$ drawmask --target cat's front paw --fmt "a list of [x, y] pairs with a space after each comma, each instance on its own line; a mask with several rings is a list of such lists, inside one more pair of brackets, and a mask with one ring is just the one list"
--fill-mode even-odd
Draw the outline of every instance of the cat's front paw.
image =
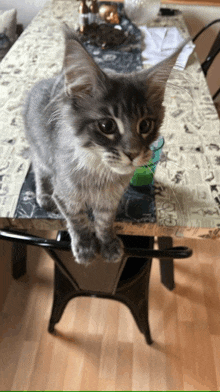
[[95, 237], [85, 240], [80, 240], [76, 243], [72, 243], [72, 251], [76, 261], [78, 264], [89, 265], [93, 260], [96, 256], [98, 251], [98, 245], [97, 241]]
[[120, 262], [124, 253], [124, 247], [122, 241], [119, 239], [121, 238], [116, 237], [111, 239], [107, 242], [101, 244], [101, 253], [105, 261], [115, 263]]
[[50, 195], [44, 195], [40, 194], [42, 195], [37, 195], [37, 202], [39, 206], [49, 212], [52, 212], [56, 214], [60, 212], [59, 211], [56, 204]]

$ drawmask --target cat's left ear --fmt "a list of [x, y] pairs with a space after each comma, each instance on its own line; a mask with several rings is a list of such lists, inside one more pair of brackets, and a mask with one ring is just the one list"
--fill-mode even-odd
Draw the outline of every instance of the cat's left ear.
[[190, 39], [184, 41], [184, 42], [172, 55], [161, 62], [157, 64], [148, 70], [140, 72], [140, 81], [146, 85], [150, 98], [155, 97], [159, 102], [163, 101], [167, 81], [174, 66], [178, 57], [184, 46], [188, 43]]
[[80, 98], [87, 98], [85, 97], [101, 94], [106, 87], [107, 76], [104, 73], [98, 66], [90, 55], [83, 46], [76, 34], [65, 23], [63, 27], [65, 38], [65, 49], [64, 62], [63, 66], [65, 77], [65, 86], [67, 95], [71, 97]]

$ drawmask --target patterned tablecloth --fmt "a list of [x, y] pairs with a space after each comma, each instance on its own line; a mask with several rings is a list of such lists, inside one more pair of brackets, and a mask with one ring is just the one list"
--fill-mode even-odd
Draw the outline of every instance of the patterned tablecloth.
[[[190, 58], [185, 71], [173, 71], [169, 80], [165, 96], [166, 116], [161, 132], [165, 139], [162, 158], [157, 167], [154, 184], [140, 193], [130, 188], [120, 204], [116, 223], [117, 230], [121, 233], [147, 235], [172, 235], [199, 238], [207, 238], [220, 239], [220, 123], [195, 52]], [[77, 28], [78, 12], [78, 2], [69, 0], [54, 0], [47, 3], [13, 46], [0, 65], [0, 215], [0, 227], [35, 228], [48, 230], [65, 228], [65, 221], [57, 215], [43, 216], [35, 202], [33, 175], [31, 174], [33, 188], [25, 191], [23, 201], [29, 208], [29, 216], [22, 211], [22, 204], [17, 207], [21, 189], [29, 169], [28, 147], [24, 134], [24, 127], [22, 117], [22, 106], [27, 92], [39, 79], [52, 77], [62, 69], [64, 44], [61, 27], [63, 21], [73, 28]], [[182, 14], [171, 17], [159, 17], [151, 24], [155, 26], [176, 26], [184, 37], [189, 35]], [[134, 56], [128, 52], [124, 55]]]

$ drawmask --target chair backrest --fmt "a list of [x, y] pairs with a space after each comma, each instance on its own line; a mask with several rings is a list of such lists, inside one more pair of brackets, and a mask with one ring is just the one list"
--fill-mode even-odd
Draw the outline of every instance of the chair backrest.
[[[219, 31], [206, 57], [206, 58], [201, 65], [203, 71], [205, 75], [206, 76], [209, 69], [214, 60], [220, 51], [220, 29]], [[196, 41], [201, 34], [214, 24], [219, 23], [220, 23], [220, 19], [215, 19], [217, 20], [214, 20], [205, 26], [194, 36], [193, 41], [194, 42]], [[213, 96], [213, 100], [217, 97], [220, 92], [220, 87], [215, 93]]]

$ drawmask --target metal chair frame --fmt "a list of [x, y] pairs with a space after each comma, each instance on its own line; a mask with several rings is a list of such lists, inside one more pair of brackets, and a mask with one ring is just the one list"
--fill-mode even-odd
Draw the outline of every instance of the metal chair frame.
[[[206, 58], [201, 65], [203, 71], [205, 76], [207, 76], [208, 71], [217, 55], [219, 54], [220, 50], [220, 31], [219, 31], [206, 57]], [[220, 22], [220, 19], [216, 19], [214, 20], [205, 26], [194, 36], [193, 41], [194, 42], [198, 39], [203, 32], [204, 32], [210, 27], [215, 24]], [[212, 97], [214, 101], [219, 94], [220, 92], [220, 86], [219, 88]]]
[[[123, 270], [119, 273], [116, 289], [111, 293], [104, 292], [97, 290], [88, 290], [80, 288], [75, 278], [70, 272], [61, 258], [59, 252], [61, 251], [64, 259], [66, 254], [71, 254], [70, 241], [66, 239], [68, 235], [65, 231], [58, 232], [57, 240], [51, 240], [8, 229], [0, 231], [0, 240], [5, 240], [13, 242], [13, 269], [15, 266], [13, 273], [14, 279], [19, 277], [26, 272], [26, 246], [29, 245], [43, 248], [55, 262], [54, 291], [54, 296], [52, 310], [48, 328], [49, 333], [53, 333], [55, 325], [60, 319], [68, 302], [73, 298], [79, 296], [89, 296], [112, 299], [124, 303], [130, 310], [136, 322], [140, 332], [144, 334], [147, 344], [153, 344], [150, 331], [148, 313], [149, 283], [151, 268], [152, 258], [158, 258], [166, 264], [166, 260], [179, 259], [189, 258], [192, 254], [192, 250], [187, 247], [174, 247], [161, 250], [149, 249], [148, 246], [153, 244], [153, 237], [142, 237], [142, 245], [146, 240], [147, 247], [137, 247], [139, 236], [128, 236], [124, 235], [120, 236], [124, 243], [125, 258], [126, 258]], [[137, 259], [142, 259], [139, 270], [131, 270]], [[129, 258], [131, 261], [128, 278], [124, 272]], [[20, 268], [15, 267], [17, 262]]]

